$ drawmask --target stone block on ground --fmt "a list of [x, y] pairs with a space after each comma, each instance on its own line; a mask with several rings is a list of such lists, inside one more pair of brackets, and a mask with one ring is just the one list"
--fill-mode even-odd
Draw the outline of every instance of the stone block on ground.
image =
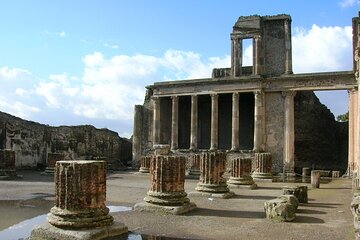
[[284, 200], [285, 200], [292, 205], [295, 209], [296, 210], [297, 210], [299, 203], [299, 202], [296, 196], [295, 196], [291, 194], [284, 194], [277, 197], [278, 198]]
[[264, 208], [266, 216], [266, 218], [277, 222], [289, 222], [294, 220], [296, 216], [295, 210], [296, 212], [296, 210], [293, 205], [288, 202], [288, 201], [283, 199], [275, 198], [264, 203]]
[[306, 185], [301, 185], [303, 186], [285, 186], [282, 188], [283, 192], [284, 195], [291, 194], [295, 196], [298, 199], [299, 203], [307, 203], [308, 201], [308, 195], [307, 193], [308, 189]]

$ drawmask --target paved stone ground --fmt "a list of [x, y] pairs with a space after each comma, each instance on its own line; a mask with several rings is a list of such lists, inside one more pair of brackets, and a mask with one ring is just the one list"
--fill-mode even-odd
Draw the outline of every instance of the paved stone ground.
[[[113, 214], [115, 218], [127, 225], [130, 231], [137, 233], [186, 239], [269, 239], [301, 239], [312, 240], [330, 239], [347, 240], [354, 239], [353, 219], [350, 209], [350, 203], [352, 199], [351, 183], [350, 179], [338, 179], [328, 183], [322, 183], [319, 189], [313, 189], [309, 186], [309, 204], [300, 204], [295, 221], [290, 223], [278, 223], [266, 220], [263, 207], [265, 201], [274, 198], [282, 193], [281, 188], [288, 185], [296, 185], [295, 183], [269, 182], [257, 182], [259, 189], [255, 190], [243, 189], [232, 189], [237, 196], [230, 199], [210, 199], [203, 197], [192, 197], [191, 201], [195, 203], [198, 208], [192, 212], [182, 216], [166, 215], [136, 212], [132, 211]], [[48, 211], [52, 205], [54, 190], [54, 184], [51, 176], [41, 176], [39, 172], [24, 171], [20, 173], [25, 177], [21, 180], [0, 182], [0, 230], [18, 222]], [[129, 172], [120, 172], [108, 174], [107, 187], [107, 205], [113, 205], [132, 206], [136, 203], [142, 201], [150, 187], [150, 176], [146, 174], [136, 174]], [[187, 192], [193, 191], [198, 181], [191, 179], [186, 179], [185, 187]], [[18, 208], [14, 204], [32, 205], [31, 211], [24, 211]], [[4, 211], [7, 209], [16, 209], [13, 211]]]

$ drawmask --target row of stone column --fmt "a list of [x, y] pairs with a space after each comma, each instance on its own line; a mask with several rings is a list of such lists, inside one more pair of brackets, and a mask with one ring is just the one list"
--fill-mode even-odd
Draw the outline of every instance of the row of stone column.
[[[189, 175], [195, 175], [200, 176], [201, 181], [208, 182], [210, 178], [219, 180], [225, 171], [226, 157], [226, 153], [215, 153], [213, 154], [209, 153], [195, 154], [190, 157], [191, 161], [189, 171]], [[228, 183], [234, 185], [253, 185], [254, 183], [252, 178], [250, 175], [252, 171], [252, 158], [248, 157], [237, 157], [232, 160], [231, 176]], [[255, 153], [255, 171], [252, 173], [254, 178], [259, 179], [272, 179], [272, 161], [270, 153]], [[142, 173], [147, 173], [151, 172], [153, 156], [142, 156], [140, 163], [141, 166], [139, 172]], [[211, 174], [215, 174], [215, 176], [211, 175]]]
[[[259, 151], [263, 150], [263, 139], [265, 119], [264, 114], [264, 99], [262, 91], [255, 91], [255, 118], [254, 141], [254, 150]], [[239, 93], [234, 91], [232, 98], [232, 136], [231, 151], [239, 151]], [[190, 150], [198, 150], [198, 95], [191, 95], [191, 115], [190, 138]], [[218, 94], [211, 94], [211, 123], [210, 150], [217, 150], [218, 148]], [[179, 104], [179, 96], [172, 96], [171, 134], [171, 150], [175, 150], [178, 149], [178, 142]], [[154, 108], [153, 111], [153, 145], [157, 145], [160, 144], [160, 101], [159, 97], [153, 97]]]

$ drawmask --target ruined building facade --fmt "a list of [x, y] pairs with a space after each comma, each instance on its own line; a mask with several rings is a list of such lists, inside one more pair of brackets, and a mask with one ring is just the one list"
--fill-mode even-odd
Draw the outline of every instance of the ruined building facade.
[[[174, 154], [189, 156], [198, 152], [220, 150], [227, 151], [229, 159], [243, 154], [251, 156], [257, 152], [270, 152], [273, 160], [272, 173], [286, 172], [290, 174], [294, 173], [297, 156], [295, 156], [295, 108], [294, 99], [298, 92], [321, 90], [349, 90], [350, 101], [349, 152], [349, 167], [352, 174], [356, 169], [355, 164], [358, 160], [359, 137], [358, 96], [357, 92], [358, 84], [357, 79], [358, 65], [355, 61], [353, 71], [300, 74], [293, 74], [292, 67], [291, 18], [289, 15], [259, 16], [240, 17], [234, 26], [231, 35], [231, 68], [213, 69], [212, 78], [163, 82], [157, 82], [147, 88], [144, 105], [135, 105], [133, 144], [133, 161], [138, 163], [140, 156], [151, 154], [155, 146], [161, 144], [168, 144]], [[253, 66], [242, 66], [244, 39], [251, 39], [253, 46]], [[359, 18], [354, 18], [354, 49], [359, 49]]]
[[17, 168], [26, 168], [43, 167], [48, 165], [48, 157], [52, 154], [61, 154], [66, 160], [79, 159], [98, 159], [105, 160], [109, 163], [109, 167], [116, 169], [126, 165], [131, 159], [131, 143], [128, 139], [122, 138], [115, 132], [105, 129], [98, 129], [90, 125], [76, 126], [66, 126], [54, 127], [24, 120], [2, 112], [0, 112], [0, 149], [14, 150], [16, 159], [15, 163]]

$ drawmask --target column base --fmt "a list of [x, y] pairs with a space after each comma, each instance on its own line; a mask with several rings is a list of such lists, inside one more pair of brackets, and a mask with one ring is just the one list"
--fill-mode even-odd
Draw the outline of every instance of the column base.
[[52, 225], [47, 222], [45, 224], [38, 226], [33, 229], [31, 233], [30, 240], [41, 240], [45, 239], [60, 240], [98, 240], [105, 239], [127, 234], [129, 229], [122, 223], [115, 221], [112, 225], [104, 227], [99, 228], [68, 230], [58, 228]]
[[107, 207], [103, 208], [91, 209], [87, 209], [75, 211], [70, 211], [62, 208], [54, 207], [50, 209], [50, 213], [48, 216], [48, 221], [50, 224], [60, 228], [75, 229], [79, 229], [101, 227], [110, 226], [113, 222], [113, 217], [107, 213], [109, 213], [109, 210]]
[[232, 197], [236, 194], [235, 193], [231, 191], [223, 193], [215, 193], [198, 191], [194, 191], [189, 193], [189, 196], [194, 197], [201, 197], [214, 198], [218, 198], [227, 199]]
[[189, 198], [186, 197], [188, 193], [184, 192], [158, 192], [148, 191], [147, 195], [149, 195], [144, 198], [144, 201], [151, 204], [167, 206], [181, 206], [190, 202]]
[[250, 176], [246, 176], [248, 177], [242, 177], [238, 178], [234, 177], [230, 177], [230, 178], [227, 182], [228, 186], [231, 188], [239, 188], [256, 189], [257, 187], [257, 186], [254, 181], [252, 177]]
[[149, 173], [150, 171], [150, 169], [149, 168], [141, 167], [140, 166], [139, 172], [142, 173]]
[[168, 214], [179, 215], [184, 214], [191, 211], [195, 209], [196, 207], [195, 203], [189, 202], [185, 203], [182, 205], [177, 206], [173, 206], [159, 205], [146, 202], [143, 202], [135, 204], [134, 209], [136, 211], [143, 212], [162, 213]]
[[208, 184], [198, 183], [196, 188], [194, 189], [201, 192], [218, 193], [225, 193], [229, 192], [229, 189], [226, 183], [220, 184]]
[[255, 172], [251, 175], [254, 180], [265, 181], [272, 181], [272, 174], [270, 173]]

